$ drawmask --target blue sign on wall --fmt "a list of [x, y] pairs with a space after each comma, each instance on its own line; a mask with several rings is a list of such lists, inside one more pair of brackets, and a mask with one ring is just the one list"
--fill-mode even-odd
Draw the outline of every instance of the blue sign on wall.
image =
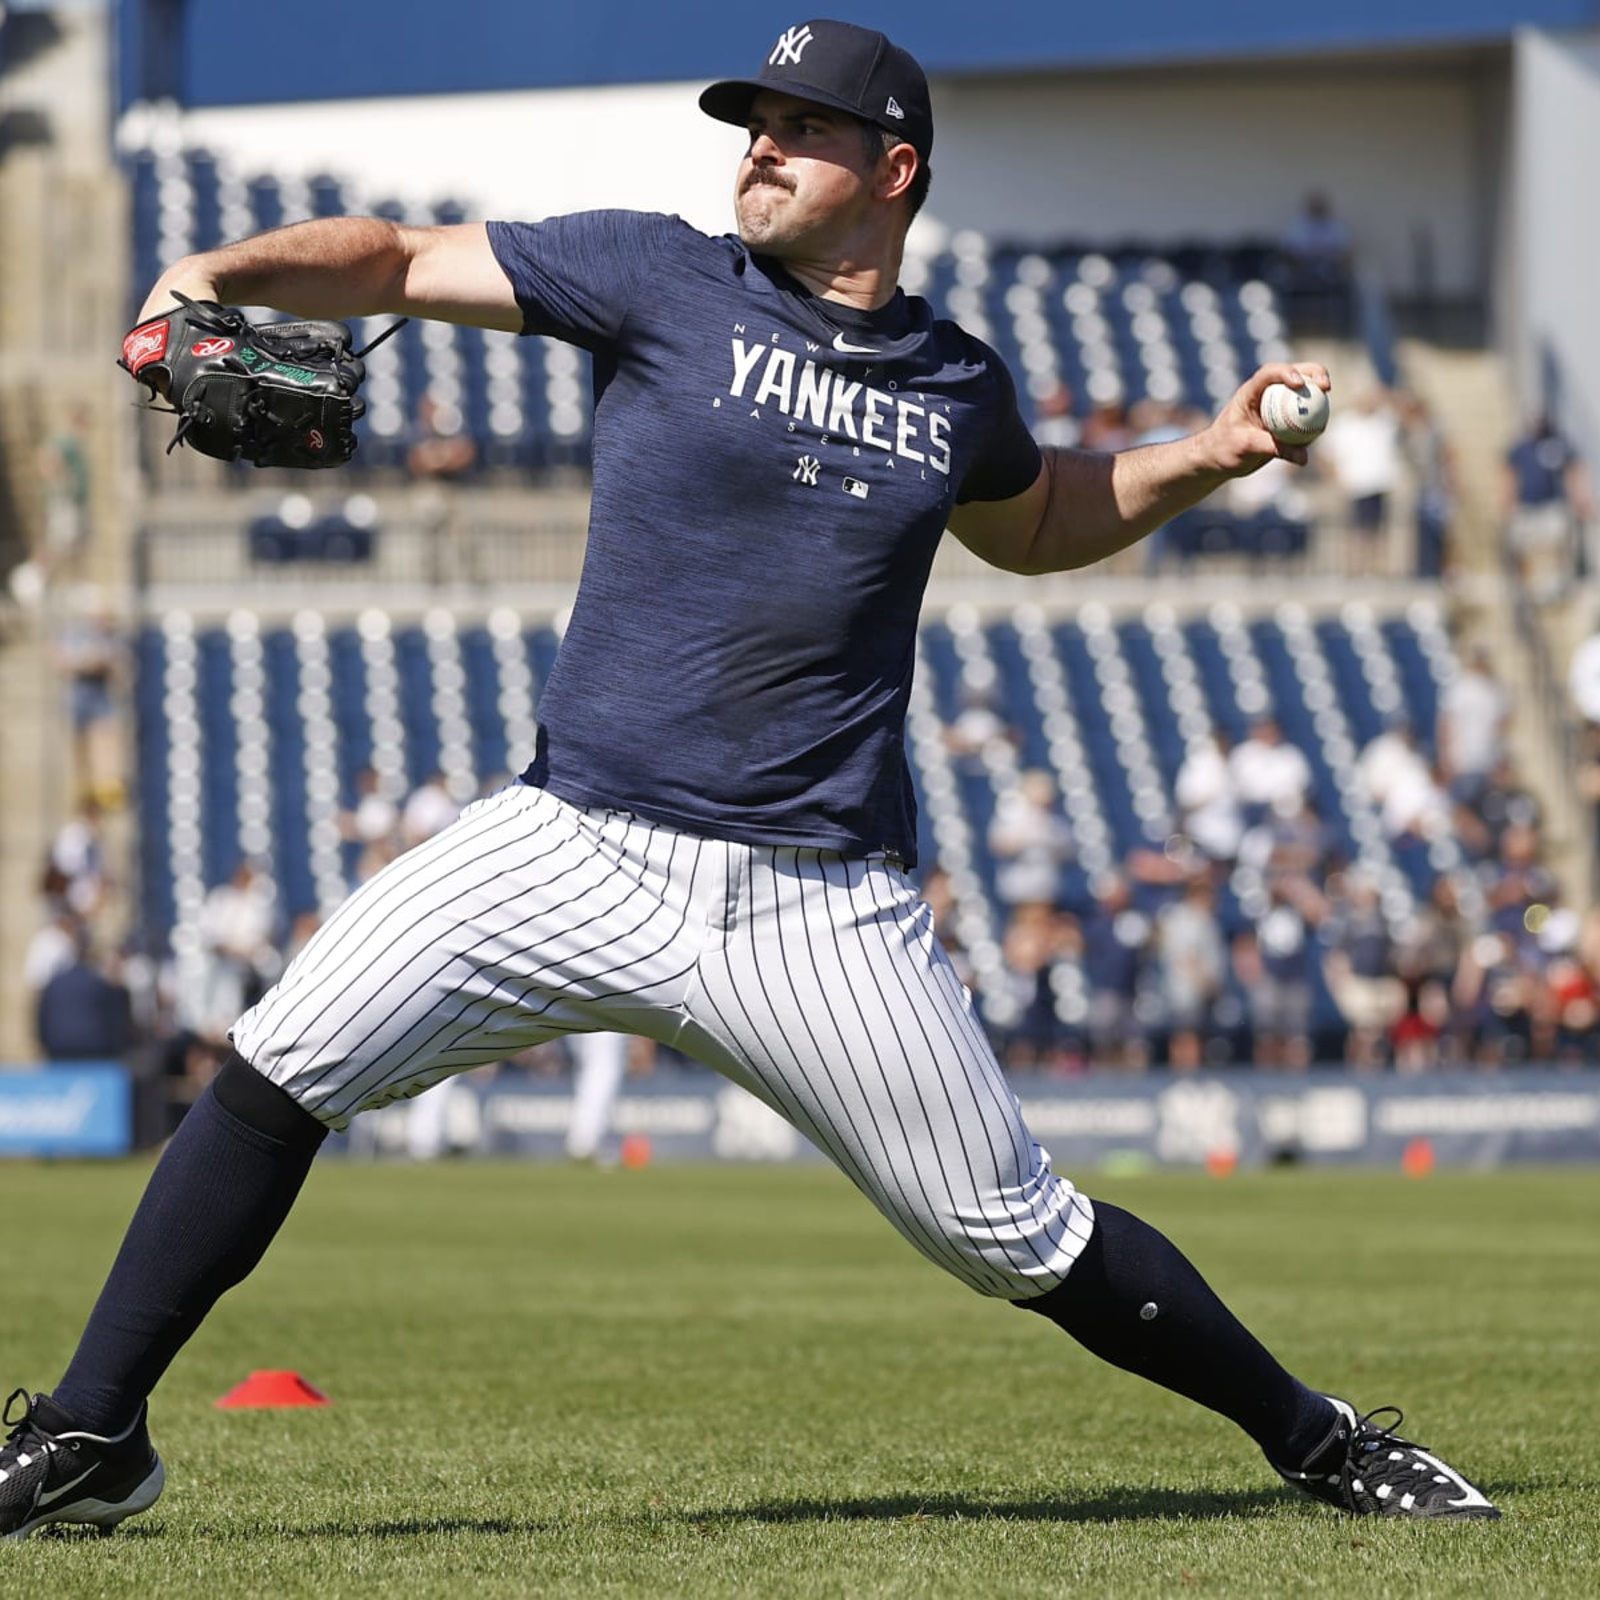
[[112, 1062], [22, 1070], [0, 1070], [0, 1156], [99, 1157], [125, 1155], [132, 1147], [132, 1096], [130, 1079], [124, 1067]]

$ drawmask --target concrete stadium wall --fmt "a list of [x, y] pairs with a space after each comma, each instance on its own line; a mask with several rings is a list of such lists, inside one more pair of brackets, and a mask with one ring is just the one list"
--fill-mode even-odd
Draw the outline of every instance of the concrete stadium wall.
[[1600, 48], [1593, 39], [1575, 43], [1529, 31], [1518, 36], [1514, 53], [1513, 224], [1507, 231], [1507, 260], [1501, 300], [1503, 338], [1525, 412], [1550, 403], [1562, 426], [1595, 469], [1600, 469], [1600, 300], [1594, 292], [1595, 264], [1600, 258], [1600, 183], [1594, 168], [1600, 148]]
[[[1014, 237], [1090, 239], [1275, 236], [1289, 223], [1309, 187], [1325, 188], [1352, 227], [1363, 258], [1388, 288], [1407, 294], [1426, 276], [1447, 294], [1479, 294], [1487, 288], [1497, 207], [1504, 56], [1486, 51], [1432, 66], [1301, 63], [1056, 76], [964, 78], [934, 85], [939, 129], [927, 229], [973, 227]], [[466, 197], [486, 214], [529, 218], [595, 206], [619, 205], [676, 211], [710, 232], [729, 227], [731, 179], [741, 136], [704, 118], [695, 107], [696, 83], [656, 86], [202, 110], [186, 114], [186, 135], [234, 152], [246, 166], [359, 174], [375, 197]]]
[[1308, 188], [1323, 188], [1352, 229], [1359, 254], [1391, 291], [1415, 288], [1427, 252], [1436, 286], [1454, 294], [1483, 290], [1496, 203], [1491, 160], [1500, 135], [1495, 108], [1499, 67], [1486, 61], [1475, 66], [1416, 70], [1363, 67], [1218, 68], [1058, 79], [967, 80], [944, 86], [939, 98], [940, 144], [935, 150], [936, 200], [958, 199], [963, 222], [992, 232], [1167, 239], [1210, 235], [1276, 237], [1293, 217]]

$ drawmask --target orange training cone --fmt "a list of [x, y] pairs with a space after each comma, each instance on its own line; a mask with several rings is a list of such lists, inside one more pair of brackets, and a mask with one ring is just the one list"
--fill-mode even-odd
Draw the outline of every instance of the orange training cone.
[[297, 1372], [289, 1371], [266, 1370], [255, 1372], [216, 1401], [216, 1408], [278, 1408], [327, 1405], [332, 1403], [328, 1396], [316, 1388]]
[[1435, 1166], [1435, 1151], [1430, 1141], [1424, 1138], [1415, 1138], [1408, 1142], [1403, 1151], [1401, 1164], [1405, 1175], [1414, 1178], [1422, 1178], [1431, 1174]]

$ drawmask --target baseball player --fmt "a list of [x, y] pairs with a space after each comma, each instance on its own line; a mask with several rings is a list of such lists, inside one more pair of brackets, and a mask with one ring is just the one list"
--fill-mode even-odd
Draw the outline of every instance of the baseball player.
[[571, 1031], [641, 1033], [695, 1056], [757, 1096], [823, 1150], [917, 1251], [976, 1291], [1047, 1317], [1101, 1357], [1212, 1408], [1240, 1425], [1288, 1482], [1353, 1514], [1493, 1518], [1495, 1507], [1461, 1476], [1352, 1405], [1304, 1386], [1244, 1329], [1172, 1243], [1133, 1216], [1079, 1192], [1032, 1138], [908, 874], [917, 838], [902, 740], [920, 599], [944, 529], [999, 567], [1027, 574], [1075, 568], [1106, 556], [1274, 456], [1306, 460], [1264, 430], [1258, 400], [1271, 381], [1330, 382], [1323, 366], [1265, 364], [1196, 435], [1110, 456], [1035, 445], [995, 352], [896, 287], [906, 231], [929, 183], [933, 122], [923, 71], [878, 32], [815, 19], [784, 30], [753, 79], [713, 83], [699, 104], [749, 136], [734, 184], [737, 234], [710, 238], [670, 216], [610, 212], [423, 229], [363, 218], [313, 220], [177, 262], [151, 290], [147, 318], [184, 295], [336, 319], [390, 312], [564, 338], [594, 355], [596, 400], [590, 544], [569, 627], [541, 700], [537, 753], [525, 774], [362, 885], [231, 1032], [233, 1053], [162, 1155], [66, 1373], [51, 1395], [15, 1392], [0, 1467], [0, 1531], [16, 1535], [51, 1520], [113, 1525], [155, 1502], [164, 1476], [146, 1429], [146, 1397], [219, 1295], [251, 1270], [284, 1220], [326, 1131], [453, 1074]]
[[574, 1063], [572, 1111], [565, 1138], [566, 1156], [575, 1161], [594, 1161], [600, 1154], [626, 1077], [629, 1047], [628, 1035], [608, 1032], [574, 1034], [568, 1043]]

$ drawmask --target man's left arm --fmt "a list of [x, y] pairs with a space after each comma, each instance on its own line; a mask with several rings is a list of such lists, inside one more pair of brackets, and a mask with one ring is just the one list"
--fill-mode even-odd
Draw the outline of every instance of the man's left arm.
[[1332, 387], [1325, 367], [1314, 363], [1263, 365], [1239, 388], [1208, 428], [1182, 439], [1111, 453], [1046, 448], [1040, 473], [1028, 490], [1003, 501], [970, 501], [955, 507], [949, 530], [981, 558], [1002, 569], [1033, 575], [1088, 566], [1134, 543], [1171, 518], [1197, 504], [1227, 480], [1247, 475], [1277, 457], [1303, 465], [1308, 459], [1307, 447], [1279, 443], [1263, 424], [1259, 401], [1272, 382], [1296, 384], [1302, 376], [1325, 389]]

